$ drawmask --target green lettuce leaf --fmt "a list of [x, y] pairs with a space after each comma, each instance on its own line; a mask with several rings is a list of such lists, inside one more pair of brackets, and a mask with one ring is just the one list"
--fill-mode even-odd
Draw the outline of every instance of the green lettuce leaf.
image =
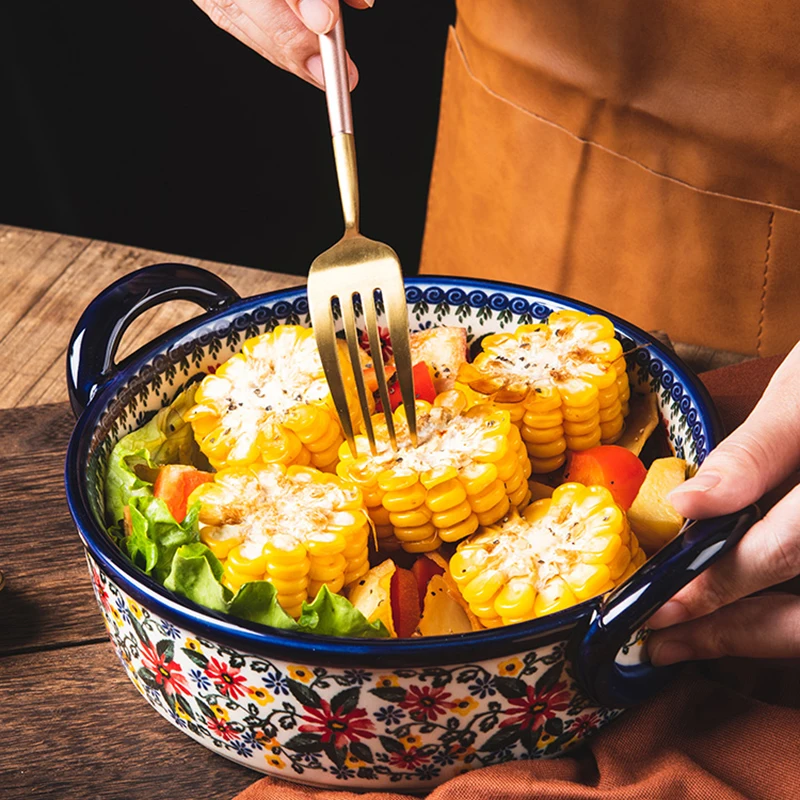
[[198, 519], [200, 504], [196, 503], [189, 509], [183, 522], [177, 523], [163, 500], [150, 496], [138, 496], [130, 498], [129, 503], [131, 522], [131, 533], [124, 538], [124, 546], [130, 559], [147, 574], [152, 574], [159, 582], [163, 582], [171, 570], [176, 551], [183, 546], [198, 542], [199, 538]]
[[382, 638], [390, 635], [380, 620], [370, 623], [360, 611], [356, 609], [348, 599], [329, 590], [324, 584], [313, 601], [304, 603], [302, 613], [297, 622], [301, 630], [318, 634], [338, 636], [348, 636], [360, 638]]
[[105, 482], [105, 502], [107, 523], [113, 526], [123, 519], [125, 506], [129, 505], [133, 497], [152, 497], [153, 487], [158, 467], [164, 464], [179, 463], [208, 469], [208, 465], [195, 441], [191, 424], [184, 418], [193, 405], [197, 384], [193, 384], [178, 395], [171, 405], [162, 409], [145, 425], [120, 439], [112, 450], [107, 467]]
[[170, 572], [162, 584], [168, 589], [212, 610], [228, 613], [232, 592], [220, 582], [223, 568], [216, 556], [202, 542], [181, 546], [175, 553]]
[[179, 547], [174, 554], [170, 571], [163, 583], [165, 588], [210, 609], [230, 614], [239, 618], [282, 629], [310, 633], [362, 638], [388, 637], [389, 633], [380, 621], [371, 624], [345, 597], [333, 593], [325, 586], [321, 587], [314, 601], [304, 603], [302, 613], [297, 622], [279, 606], [275, 586], [266, 580], [255, 581], [244, 584], [234, 596], [221, 582], [222, 567], [219, 561], [203, 543], [195, 543]]
[[282, 629], [297, 630], [299, 625], [287, 614], [279, 604], [277, 598], [277, 592], [273, 584], [267, 581], [260, 580], [244, 584], [239, 590], [231, 602], [228, 611], [231, 615], [247, 620]]

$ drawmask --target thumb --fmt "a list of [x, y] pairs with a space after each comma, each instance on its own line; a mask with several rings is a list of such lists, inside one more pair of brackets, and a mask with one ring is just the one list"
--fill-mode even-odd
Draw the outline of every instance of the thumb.
[[800, 345], [796, 345], [776, 372], [761, 399], [745, 422], [708, 455], [698, 473], [669, 495], [669, 499], [677, 511], [687, 518], [705, 518], [736, 511], [757, 500], [779, 483], [800, 464], [800, 408], [796, 399], [800, 394]]

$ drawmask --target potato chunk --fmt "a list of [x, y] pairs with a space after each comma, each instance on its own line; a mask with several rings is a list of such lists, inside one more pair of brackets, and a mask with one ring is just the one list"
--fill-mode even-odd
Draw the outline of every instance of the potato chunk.
[[653, 553], [676, 536], [684, 523], [684, 518], [678, 513], [667, 499], [668, 494], [686, 480], [686, 462], [682, 459], [671, 457], [654, 460], [650, 467], [643, 483], [627, 514], [630, 525], [637, 536], [642, 547], [648, 555]]

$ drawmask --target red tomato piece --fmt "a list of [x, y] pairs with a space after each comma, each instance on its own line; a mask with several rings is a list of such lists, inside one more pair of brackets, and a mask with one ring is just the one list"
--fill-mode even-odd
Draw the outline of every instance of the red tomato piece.
[[211, 473], [201, 471], [191, 466], [176, 464], [172, 465], [165, 465], [160, 468], [154, 486], [154, 495], [164, 501], [177, 522], [183, 522], [187, 512], [187, 500], [192, 491], [200, 485], [207, 482], [213, 481], [214, 477]]
[[392, 616], [396, 633], [399, 638], [408, 638], [413, 634], [419, 623], [421, 615], [421, 606], [419, 598], [417, 579], [411, 570], [397, 567], [392, 577], [390, 589]]
[[442, 575], [444, 571], [443, 567], [435, 563], [430, 559], [424, 556], [419, 556], [412, 566], [411, 571], [416, 578], [419, 595], [420, 605], [423, 605], [429, 581], [435, 575]]
[[564, 481], [573, 481], [587, 485], [601, 485], [609, 489], [615, 501], [622, 509], [627, 511], [633, 502], [648, 472], [641, 460], [626, 448], [614, 445], [604, 445], [572, 453], [564, 473]]
[[[436, 392], [431, 371], [428, 365], [424, 362], [417, 362], [412, 369], [414, 379], [415, 393], [416, 398], [432, 403], [436, 397]], [[393, 412], [403, 402], [398, 380], [389, 385], [388, 390], [390, 405]], [[376, 411], [382, 411], [382, 406], [379, 399], [376, 405]]]

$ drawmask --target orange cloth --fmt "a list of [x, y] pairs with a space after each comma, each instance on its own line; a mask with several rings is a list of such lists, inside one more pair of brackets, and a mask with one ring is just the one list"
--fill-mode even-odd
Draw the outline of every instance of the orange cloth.
[[[800, 795], [800, 690], [797, 662], [726, 661], [688, 666], [677, 680], [648, 702], [625, 713], [574, 753], [552, 760], [514, 762], [478, 770], [446, 782], [428, 795], [429, 800], [557, 800], [746, 800], [787, 800]], [[717, 401], [728, 431], [741, 423], [764, 389], [780, 358], [748, 362], [709, 373], [703, 379]], [[308, 788], [265, 777], [237, 796], [236, 800], [395, 800], [412, 796], [379, 792], [359, 793]]]

